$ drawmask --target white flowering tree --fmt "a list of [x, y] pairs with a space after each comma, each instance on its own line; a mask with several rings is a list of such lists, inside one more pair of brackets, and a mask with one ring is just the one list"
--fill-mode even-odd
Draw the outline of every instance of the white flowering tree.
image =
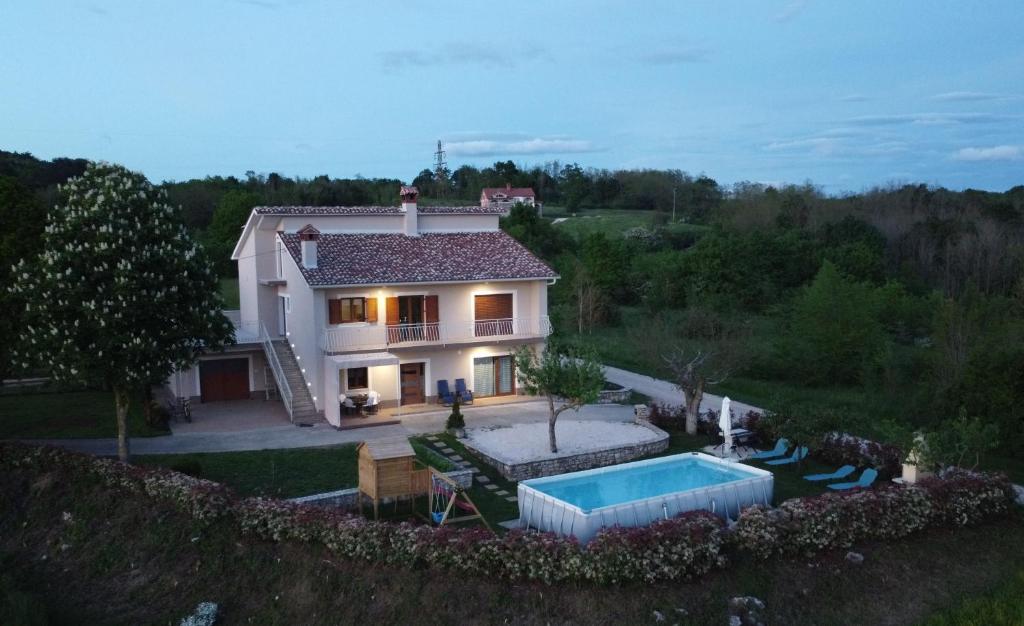
[[201, 248], [191, 238], [175, 209], [166, 204], [164, 191], [155, 189], [142, 175], [112, 164], [92, 163], [83, 175], [60, 187], [61, 201], [48, 217], [38, 258], [18, 262], [10, 289], [26, 302], [26, 319], [20, 343], [13, 352], [19, 366], [41, 365], [58, 381], [81, 383], [103, 382], [114, 391], [118, 434], [118, 456], [125, 461], [129, 458], [127, 419], [130, 397], [150, 385], [167, 379], [175, 369], [191, 366], [203, 350], [216, 350], [233, 340], [233, 326], [223, 314], [217, 279]]

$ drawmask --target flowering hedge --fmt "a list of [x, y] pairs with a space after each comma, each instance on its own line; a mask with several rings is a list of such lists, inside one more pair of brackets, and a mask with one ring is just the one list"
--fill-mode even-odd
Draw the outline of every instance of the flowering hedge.
[[707, 511], [692, 512], [639, 529], [611, 528], [602, 531], [584, 548], [573, 539], [549, 533], [529, 533], [514, 531], [498, 536], [479, 528], [442, 527], [373, 521], [341, 511], [267, 498], [236, 498], [229, 489], [219, 484], [168, 470], [144, 468], [55, 448], [0, 442], [0, 467], [49, 471], [57, 469], [97, 479], [106, 486], [170, 502], [198, 521], [233, 519], [244, 533], [273, 541], [317, 542], [344, 557], [409, 566], [420, 563], [477, 575], [544, 582], [583, 581], [606, 583], [687, 579], [702, 575], [722, 564], [723, 523]]
[[903, 454], [898, 447], [842, 433], [831, 433], [823, 438], [820, 448], [811, 454], [824, 462], [837, 465], [849, 464], [861, 467], [875, 467], [883, 478], [897, 477], [901, 474]]
[[809, 554], [869, 539], [896, 539], [929, 527], [976, 524], [1008, 511], [1014, 494], [1006, 478], [978, 473], [954, 472], [908, 487], [887, 487], [784, 501], [776, 510], [757, 506], [745, 510], [730, 531], [711, 513], [697, 510], [641, 528], [605, 528], [584, 548], [573, 539], [546, 533], [514, 531], [498, 536], [479, 528], [440, 527], [375, 521], [340, 511], [267, 498], [237, 498], [225, 486], [168, 470], [144, 468], [49, 447], [0, 442], [0, 469], [61, 470], [95, 479], [109, 487], [170, 502], [198, 521], [231, 520], [245, 533], [270, 541], [316, 542], [347, 558], [409, 566], [423, 564], [475, 575], [544, 582], [585, 581], [606, 584], [626, 582], [692, 579], [724, 564], [723, 550], [727, 545], [764, 559], [776, 553]]
[[1007, 512], [1013, 501], [1013, 490], [1004, 477], [977, 473], [959, 472], [921, 482], [911, 486], [886, 486], [869, 490], [857, 490], [847, 493], [828, 493], [817, 496], [787, 500], [774, 509], [757, 506], [744, 510], [728, 537], [732, 544], [762, 559], [778, 553], [810, 555], [824, 550], [849, 547], [858, 541], [898, 539], [930, 527], [958, 527], [976, 524]]

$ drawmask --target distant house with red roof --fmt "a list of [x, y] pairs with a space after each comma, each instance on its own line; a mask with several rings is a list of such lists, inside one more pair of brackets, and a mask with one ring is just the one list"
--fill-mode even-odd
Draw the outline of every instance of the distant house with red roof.
[[515, 188], [508, 184], [503, 188], [484, 188], [481, 193], [480, 200], [480, 206], [485, 207], [495, 207], [507, 210], [518, 203], [528, 206], [536, 206], [535, 194], [533, 188]]

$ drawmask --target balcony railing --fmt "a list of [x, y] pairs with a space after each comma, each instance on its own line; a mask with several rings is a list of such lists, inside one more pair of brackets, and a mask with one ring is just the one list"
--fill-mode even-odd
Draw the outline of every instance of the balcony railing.
[[513, 318], [494, 320], [462, 321], [410, 324], [375, 324], [331, 327], [323, 331], [321, 348], [328, 353], [358, 350], [385, 349], [398, 346], [463, 343], [479, 342], [483, 339], [490, 340], [545, 337], [551, 333], [549, 317], [543, 316], [538, 318]]

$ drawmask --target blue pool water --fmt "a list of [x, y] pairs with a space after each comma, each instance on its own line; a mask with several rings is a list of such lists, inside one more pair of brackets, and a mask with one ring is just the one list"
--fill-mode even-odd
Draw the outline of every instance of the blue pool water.
[[632, 463], [570, 474], [529, 480], [524, 483], [536, 490], [578, 507], [585, 512], [600, 508], [643, 499], [750, 478], [757, 475], [745, 470], [743, 465], [722, 465], [686, 455]]

